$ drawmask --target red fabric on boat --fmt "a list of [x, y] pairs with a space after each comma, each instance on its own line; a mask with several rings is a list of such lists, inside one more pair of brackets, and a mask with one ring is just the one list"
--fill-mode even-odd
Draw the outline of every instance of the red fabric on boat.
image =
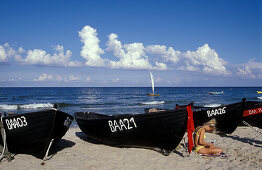
[[188, 150], [189, 154], [190, 154], [192, 150], [194, 145], [193, 142], [193, 135], [192, 135], [195, 128], [194, 128], [193, 113], [191, 106], [190, 104], [188, 107], [187, 105], [187, 110], [188, 116], [187, 125], [188, 141]]
[[261, 108], [257, 108], [249, 110], [244, 110], [243, 117], [250, 116], [257, 114], [258, 114], [262, 113], [262, 106]]

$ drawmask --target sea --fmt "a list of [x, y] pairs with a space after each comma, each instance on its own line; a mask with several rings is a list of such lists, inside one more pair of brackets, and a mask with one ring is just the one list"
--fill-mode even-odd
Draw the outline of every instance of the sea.
[[[108, 115], [121, 114], [137, 114], [144, 113], [144, 108], [152, 108], [173, 109], [176, 104], [185, 105], [189, 104], [191, 102], [198, 106], [213, 107], [219, 106], [223, 104], [228, 104], [238, 102], [243, 98], [254, 101], [262, 101], [262, 94], [257, 94], [257, 91], [261, 91], [262, 87], [156, 87], [154, 92], [160, 96], [148, 96], [147, 94], [152, 92], [151, 87], [0, 87], [0, 112], [23, 113], [52, 108], [56, 102], [58, 109], [72, 115], [76, 112], [95, 112]], [[222, 94], [213, 95], [208, 92], [223, 92]], [[76, 126], [76, 122], [74, 121], [72, 126]]]

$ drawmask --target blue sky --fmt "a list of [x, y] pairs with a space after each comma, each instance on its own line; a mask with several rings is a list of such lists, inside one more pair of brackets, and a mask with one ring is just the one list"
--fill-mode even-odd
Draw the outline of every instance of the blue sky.
[[262, 86], [262, 46], [261, 42], [262, 4], [260, 0], [204, 0], [200, 1], [188, 0], [183, 1], [125, 0], [109, 1], [105, 0], [89, 1], [80, 0], [72, 1], [40, 1], [30, 0], [24, 1], [0, 0], [0, 86], [4, 87], [17, 86], [104, 86], [131, 86], [138, 87], [150, 86], [150, 71], [155, 75], [156, 86], [167, 86], [171, 87], [184, 86]]

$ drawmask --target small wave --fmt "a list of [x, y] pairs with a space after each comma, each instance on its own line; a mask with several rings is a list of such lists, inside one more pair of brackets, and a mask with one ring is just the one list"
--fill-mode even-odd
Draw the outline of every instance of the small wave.
[[33, 109], [48, 108], [53, 108], [54, 105], [50, 103], [35, 103], [33, 104], [16, 105], [0, 105], [0, 109], [3, 110], [14, 110], [23, 109], [28, 110]]
[[154, 101], [150, 102], [143, 102], [140, 104], [145, 105], [155, 105], [164, 104], [166, 102], [162, 101]]
[[31, 109], [46, 108], [52, 108], [54, 105], [50, 103], [41, 103], [37, 104], [33, 103], [35, 104], [30, 104], [20, 105], [19, 108], [24, 109]]
[[0, 105], [0, 109], [3, 110], [17, 110], [18, 109], [18, 105]]
[[262, 95], [261, 97], [257, 97], [258, 99], [262, 99]]
[[222, 105], [220, 104], [208, 104], [204, 105], [204, 107], [218, 107]]

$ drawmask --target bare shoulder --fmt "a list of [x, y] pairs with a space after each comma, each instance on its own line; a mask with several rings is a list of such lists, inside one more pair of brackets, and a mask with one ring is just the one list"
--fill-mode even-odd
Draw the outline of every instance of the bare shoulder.
[[204, 128], [200, 128], [202, 129], [199, 129], [199, 133], [205, 133], [205, 129]]

